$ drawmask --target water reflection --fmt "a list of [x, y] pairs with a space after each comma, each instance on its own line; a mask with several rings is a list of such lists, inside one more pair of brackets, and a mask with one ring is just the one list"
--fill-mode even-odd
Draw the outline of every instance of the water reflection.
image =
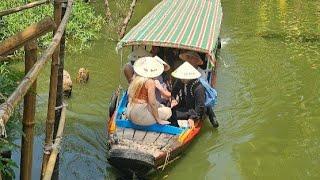
[[[235, 86], [234, 94], [239, 94], [238, 98], [230, 100], [236, 102], [231, 112], [236, 118], [240, 126], [237, 132], [237, 138], [235, 139], [231, 156], [236, 159], [241, 176], [250, 179], [261, 178], [259, 179], [274, 178], [278, 179], [297, 178], [302, 179], [319, 177], [320, 175], [313, 164], [320, 162], [317, 155], [320, 151], [314, 146], [319, 143], [319, 124], [316, 120], [320, 118], [317, 108], [319, 101], [319, 73], [317, 66], [320, 57], [318, 50], [320, 45], [319, 26], [315, 23], [320, 15], [316, 15], [318, 2], [314, 1], [290, 1], [280, 0], [278, 1], [260, 1], [259, 3], [245, 2], [242, 13], [225, 15], [224, 36], [233, 36], [234, 41], [224, 49], [225, 55], [233, 54], [236, 67], [231, 66], [229, 70], [235, 68], [238, 77], [234, 80], [239, 84]], [[224, 10], [231, 8], [235, 5], [230, 1], [224, 1]], [[243, 30], [242, 34], [228, 31], [229, 27]], [[238, 137], [246, 137], [244, 142], [237, 142]], [[249, 12], [245, 9], [249, 6], [254, 8]], [[251, 23], [252, 19], [256, 20], [256, 25]], [[259, 14], [258, 19], [253, 14]], [[246, 25], [242, 21], [248, 22]]]

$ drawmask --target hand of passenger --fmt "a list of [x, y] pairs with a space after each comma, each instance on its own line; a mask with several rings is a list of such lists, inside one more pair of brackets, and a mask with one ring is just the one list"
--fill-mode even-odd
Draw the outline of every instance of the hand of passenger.
[[189, 126], [191, 129], [195, 128], [194, 121], [193, 119], [188, 119]]
[[162, 87], [159, 81], [160, 80], [154, 80], [155, 84], [155, 87], [160, 90]]
[[167, 125], [171, 123], [171, 122], [163, 120], [159, 120], [156, 122], [162, 125]]
[[175, 107], [177, 104], [178, 106], [178, 104], [177, 100], [173, 99], [171, 102], [171, 108]]

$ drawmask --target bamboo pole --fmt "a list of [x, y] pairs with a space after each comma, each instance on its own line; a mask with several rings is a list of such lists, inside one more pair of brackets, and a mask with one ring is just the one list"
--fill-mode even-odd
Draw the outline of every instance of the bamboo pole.
[[104, 4], [105, 6], [105, 17], [107, 22], [109, 22], [111, 19], [111, 12], [109, 7], [109, 3], [108, 0], [105, 0]]
[[[56, 106], [59, 107], [61, 107], [63, 104], [63, 97], [64, 99], [63, 92], [63, 72], [64, 68], [65, 50], [65, 37], [66, 31], [65, 31], [61, 39], [60, 44], [60, 52], [59, 57], [60, 59], [58, 67], [58, 78], [57, 89]], [[53, 138], [56, 139], [57, 135], [58, 128], [60, 121], [61, 117], [61, 113], [62, 109], [60, 108], [57, 108], [57, 109], [55, 113], [55, 120], [54, 127]], [[59, 179], [59, 166], [60, 158], [58, 153], [57, 157], [53, 172], [52, 179]], [[62, 16], [64, 16], [66, 9], [66, 3], [63, 3], [62, 6]]]
[[56, 137], [48, 163], [46, 167], [45, 172], [43, 179], [44, 180], [51, 180], [52, 175], [56, 160], [59, 153], [60, 146], [62, 139], [63, 132], [65, 124], [66, 107], [64, 105], [61, 112], [61, 117], [57, 133], [57, 137]]
[[[44, 52], [40, 58], [33, 67], [24, 78], [15, 90], [6, 101], [6, 102], [0, 105], [0, 125], [4, 123], [5, 125], [12, 113], [13, 107], [14, 107], [19, 103], [26, 93], [41, 71], [45, 65], [49, 57], [51, 57], [54, 51], [58, 45], [60, 41], [67, 23], [71, 13], [71, 11], [73, 0], [69, 0], [66, 12], [56, 33], [52, 41], [49, 46]], [[5, 132], [4, 131], [4, 130], [0, 128], [0, 135]]]
[[[50, 151], [49, 153], [48, 147], [50, 148], [52, 145], [53, 134], [54, 128], [55, 113], [56, 101], [57, 93], [58, 71], [59, 57], [60, 49], [60, 45], [61, 41], [60, 41], [55, 50], [52, 57], [51, 68], [50, 83], [49, 94], [48, 103], [47, 118], [46, 123], [45, 144], [45, 148], [43, 157], [42, 166], [41, 177], [43, 177], [47, 163], [49, 159]], [[62, 15], [61, 3], [56, 0], [54, 2], [54, 19], [55, 23], [59, 26], [61, 22], [61, 13]], [[55, 35], [56, 31], [54, 31]]]
[[14, 13], [27, 9], [35, 7], [46, 3], [50, 2], [50, 0], [41, 0], [39, 1], [38, 1], [30, 3], [27, 4], [19, 7], [13, 8], [6, 10], [0, 12], [0, 19], [3, 15], [4, 16]]
[[126, 18], [125, 18], [119, 31], [119, 39], [122, 39], [124, 37], [126, 30], [128, 24], [132, 16], [137, 0], [133, 0], [131, 4], [130, 9]]
[[4, 56], [24, 45], [27, 42], [31, 40], [39, 37], [46, 33], [51, 31], [56, 28], [56, 26], [54, 22], [50, 17], [47, 17], [37, 23], [33, 24], [22, 31], [12, 36], [1, 42], [0, 43], [0, 56]]
[[[33, 135], [35, 120], [34, 122], [35, 117], [36, 97], [36, 90], [37, 84], [36, 79], [24, 98], [24, 102], [23, 123], [22, 121], [24, 135], [22, 135], [21, 159], [20, 164], [20, 179], [27, 180], [31, 180], [32, 170], [33, 148]], [[27, 74], [37, 60], [37, 45], [36, 41], [31, 41], [25, 45], [25, 74]]]

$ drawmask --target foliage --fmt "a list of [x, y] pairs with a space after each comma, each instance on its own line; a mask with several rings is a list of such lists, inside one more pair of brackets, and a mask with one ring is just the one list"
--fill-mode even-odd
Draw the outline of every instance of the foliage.
[[74, 46], [73, 50], [77, 50], [79, 49], [81, 50], [86, 49], [90, 47], [90, 42], [93, 40], [98, 38], [98, 33], [102, 28], [103, 23], [104, 25], [104, 20], [102, 16], [100, 15], [96, 15], [93, 8], [87, 4], [80, 0], [79, 0], [74, 3], [73, 12], [68, 25], [67, 34], [72, 40], [76, 43], [80, 45], [79, 47]]
[[13, 91], [17, 84], [16, 81], [17, 79], [18, 81], [19, 77], [16, 73], [14, 73], [9, 69], [8, 64], [7, 62], [2, 63], [4, 64], [0, 64], [0, 98], [0, 102], [1, 104], [4, 100], [3, 98], [8, 96]]
[[[74, 45], [79, 45], [71, 48], [74, 50], [82, 50], [86, 48], [90, 47], [90, 42], [98, 37], [98, 33], [102, 28], [104, 21], [102, 16], [96, 14], [93, 7], [86, 3], [81, 0], [75, 0], [72, 11], [72, 15], [68, 24], [67, 29], [67, 37], [72, 39]], [[53, 7], [51, 4], [47, 4], [17, 13], [6, 16], [0, 19], [0, 41], [22, 30], [31, 24], [39, 21], [46, 16], [53, 16]], [[25, 0], [1, 0], [0, 6], [0, 10], [3, 10], [22, 5], [26, 3]], [[51, 41], [52, 34], [48, 33], [40, 39], [39, 43], [40, 47], [47, 47]]]
[[[112, 14], [111, 21], [108, 22], [108, 26], [107, 27], [110, 32], [115, 32], [119, 31], [119, 27], [121, 27], [121, 25], [124, 19], [127, 15], [131, 2], [131, 0], [119, 0], [115, 1], [111, 1], [110, 3], [110, 6], [112, 6], [111, 11], [111, 16]], [[111, 33], [108, 35], [110, 36], [109, 39], [117, 39], [117, 34], [113, 34]]]
[[[11, 159], [9, 158], [5, 158], [0, 156], [0, 173], [9, 179], [11, 179], [10, 177], [14, 178], [15, 176], [13, 168], [18, 168], [17, 164]], [[16, 145], [15, 145], [4, 139], [0, 138], [0, 148], [1, 152], [8, 151], [12, 151]]]
[[[3, 63], [1, 64], [0, 65], [0, 104], [4, 102], [5, 100], [17, 86], [17, 82], [21, 77], [21, 75], [9, 69], [8, 63]], [[8, 122], [6, 126], [9, 139], [4, 139], [0, 138], [0, 152], [9, 151], [14, 150], [12, 149], [17, 146], [12, 143], [13, 139], [17, 138], [18, 135], [21, 135], [21, 131], [17, 130], [19, 126], [19, 119], [21, 119], [20, 115], [19, 110], [16, 110]], [[0, 172], [6, 177], [14, 177], [13, 169], [11, 168], [18, 166], [10, 159], [0, 157]]]

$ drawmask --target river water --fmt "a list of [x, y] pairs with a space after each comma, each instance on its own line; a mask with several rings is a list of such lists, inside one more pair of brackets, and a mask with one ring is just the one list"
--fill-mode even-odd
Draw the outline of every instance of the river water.
[[[156, 179], [320, 179], [320, 153], [320, 59], [320, 1], [314, 0], [305, 1], [295, 0], [222, 0], [224, 15], [221, 35], [222, 39], [222, 49], [219, 55], [219, 72], [217, 90], [219, 94], [219, 100], [215, 111], [221, 126], [217, 129], [213, 129], [207, 121], [198, 139], [196, 139], [182, 157], [162, 172], [154, 174], [149, 178]], [[91, 49], [81, 53], [68, 53], [66, 57], [66, 68], [74, 78], [80, 66], [90, 69], [90, 79], [88, 84], [84, 85], [74, 84], [72, 99], [68, 100], [67, 124], [61, 156], [61, 179], [115, 179], [120, 176], [106, 161], [105, 121], [107, 116], [108, 100], [112, 92], [119, 84], [120, 57], [116, 54], [115, 47], [116, 43], [109, 40], [110, 31], [102, 31], [100, 40], [95, 41]], [[33, 175], [34, 179], [38, 179], [41, 159], [41, 148], [43, 140], [43, 130], [46, 108], [49, 67], [39, 79], [38, 104], [38, 112], [37, 117], [39, 124], [37, 130], [38, 134], [35, 144], [34, 166]], [[138, 1], [131, 26], [137, 23], [158, 1]], [[15, 151], [15, 158], [18, 163], [19, 153]], [[96, 6], [101, 8], [103, 3], [99, 0]]]

